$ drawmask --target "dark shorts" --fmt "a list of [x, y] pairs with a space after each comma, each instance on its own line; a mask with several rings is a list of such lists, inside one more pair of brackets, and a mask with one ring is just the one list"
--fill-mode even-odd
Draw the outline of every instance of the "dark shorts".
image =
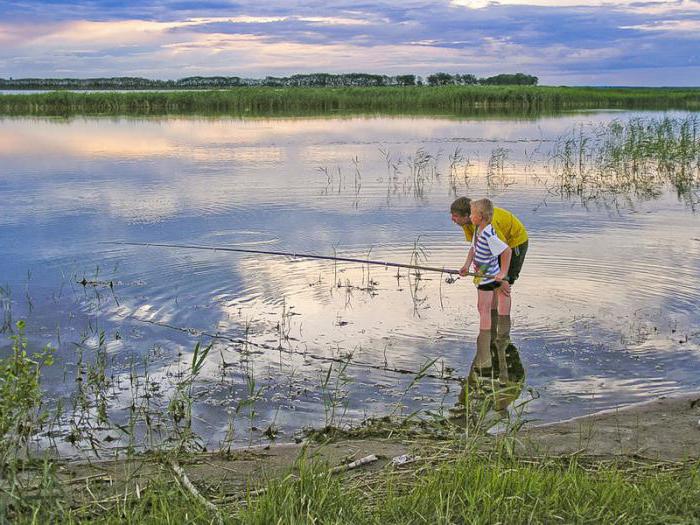
[[528, 248], [529, 241], [525, 241], [525, 242], [513, 248], [512, 249], [512, 254], [507, 277], [508, 282], [512, 284], [518, 279]]
[[478, 290], [491, 291], [496, 289], [501, 286], [501, 282], [497, 281], [494, 281], [486, 284], [478, 285], [477, 288]]

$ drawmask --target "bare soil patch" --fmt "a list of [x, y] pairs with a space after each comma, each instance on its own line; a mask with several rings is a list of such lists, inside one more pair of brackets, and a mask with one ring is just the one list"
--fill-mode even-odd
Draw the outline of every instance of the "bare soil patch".
[[527, 429], [521, 433], [521, 450], [530, 454], [554, 456], [577, 453], [600, 456], [635, 456], [668, 461], [679, 461], [700, 457], [700, 392], [672, 396], [663, 396], [653, 400], [603, 411], [589, 415]]

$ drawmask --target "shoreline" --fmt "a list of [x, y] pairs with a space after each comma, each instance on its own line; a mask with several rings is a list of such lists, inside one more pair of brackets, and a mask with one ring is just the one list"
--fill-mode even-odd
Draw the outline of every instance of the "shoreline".
[[518, 435], [525, 438], [522, 451], [561, 455], [577, 453], [598, 456], [631, 456], [670, 461], [680, 461], [692, 458], [700, 458], [700, 391], [695, 391], [661, 396], [631, 404], [602, 410], [590, 414], [524, 428]]
[[[163, 505], [164, 512], [179, 516], [190, 512], [192, 498], [212, 515], [244, 509], [258, 498], [276, 500], [297, 491], [312, 498], [313, 489], [301, 482], [302, 478], [316, 487], [334, 483], [352, 490], [359, 485], [383, 487], [393, 479], [409, 476], [411, 480], [409, 492], [420, 495], [423, 490], [442, 496], [444, 487], [425, 489], [425, 480], [441, 472], [446, 476], [487, 475], [499, 480], [505, 475], [525, 476], [526, 484], [548, 476], [573, 476], [568, 489], [576, 500], [580, 482], [592, 489], [606, 486], [608, 473], [627, 472], [623, 478], [614, 478], [618, 490], [635, 485], [641, 476], [660, 490], [675, 479], [682, 480], [700, 466], [700, 391], [658, 398], [535, 427], [520, 429], [516, 434], [460, 437], [459, 432], [446, 439], [428, 435], [394, 434], [362, 438], [347, 436], [326, 442], [283, 443], [201, 453], [167, 451], [117, 459], [58, 461], [52, 466], [52, 478], [60, 489], [62, 505], [90, 515], [129, 503], [135, 515], [143, 516], [152, 511], [140, 508], [141, 499]], [[38, 480], [42, 475], [42, 466], [36, 466], [21, 474], [25, 480]], [[637, 431], [636, 447], [631, 447], [630, 434]], [[595, 473], [598, 468], [604, 473], [600, 479]], [[340, 506], [350, 500], [340, 499]], [[453, 490], [464, 490], [461, 484]]]
[[[604, 457], [631, 456], [664, 461], [675, 461], [700, 458], [700, 390], [670, 395], [664, 395], [651, 399], [553, 422], [524, 427], [514, 434], [519, 440], [519, 450], [522, 454], [555, 457], [575, 454]], [[411, 453], [409, 443], [438, 443], [442, 440], [427, 436], [408, 439], [404, 437], [340, 437], [321, 444], [310, 439], [299, 443], [272, 443], [196, 453], [189, 453], [186, 462], [219, 457], [232, 462], [254, 458], [272, 460], [271, 464], [284, 457], [290, 467], [295, 458], [305, 449], [331, 463], [345, 456], [375, 453], [385, 460], [391, 452], [398, 455]], [[151, 451], [128, 457], [97, 459], [76, 458], [57, 461], [65, 467], [89, 467], [119, 463], [146, 463], [158, 458], [160, 453]], [[504, 437], [505, 431], [483, 437], [482, 444], [487, 448], [495, 440]]]

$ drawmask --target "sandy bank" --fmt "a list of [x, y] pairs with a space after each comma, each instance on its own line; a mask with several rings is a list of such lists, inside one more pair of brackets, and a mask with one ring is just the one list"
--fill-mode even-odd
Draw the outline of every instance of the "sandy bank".
[[533, 427], [521, 432], [522, 451], [539, 455], [557, 455], [579, 453], [604, 456], [617, 455], [634, 455], [654, 459], [674, 461], [700, 457], [700, 392], [670, 396], [664, 396], [648, 401], [603, 411], [554, 423]]

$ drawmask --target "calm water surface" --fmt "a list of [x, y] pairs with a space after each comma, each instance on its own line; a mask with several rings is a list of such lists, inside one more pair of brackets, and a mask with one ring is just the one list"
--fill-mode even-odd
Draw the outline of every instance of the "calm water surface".
[[4, 333], [0, 337], [3, 352], [10, 350], [9, 327], [16, 319], [26, 319], [32, 348], [52, 343], [59, 360], [45, 375], [50, 399], [75, 403], [76, 369], [93, 359], [103, 332], [110, 374], [109, 416], [124, 423], [135, 390], [127, 378], [136, 373], [153, 411], [164, 413], [176, 382], [189, 365], [195, 343], [214, 344], [195, 387], [195, 426], [210, 447], [220, 444], [232, 424], [234, 443], [264, 440], [263, 431], [271, 426], [286, 441], [301, 427], [357, 422], [368, 416], [445, 408], [455, 402], [460, 383], [427, 376], [409, 388], [414, 376], [396, 370], [418, 371], [428, 361], [437, 359], [429, 374], [465, 377], [474, 356], [478, 322], [475, 287], [465, 278], [449, 284], [438, 274], [414, 275], [374, 266], [214, 252], [104, 244], [108, 241], [190, 243], [410, 262], [415, 246], [423, 253], [422, 264], [459, 269], [469, 249], [460, 230], [450, 222], [449, 205], [456, 196], [486, 196], [517, 214], [529, 229], [530, 249], [514, 298], [512, 335], [526, 371], [525, 418], [545, 422], [700, 386], [700, 292], [696, 284], [700, 268], [700, 217], [664, 187], [656, 198], [581, 201], [552, 194], [551, 152], [556, 139], [581, 124], [588, 126], [639, 115], [621, 112], [601, 112], [528, 120], [456, 120], [433, 118], [252, 119], [204, 118], [76, 118], [70, 119], [6, 118], [0, 120], [1, 276]]

